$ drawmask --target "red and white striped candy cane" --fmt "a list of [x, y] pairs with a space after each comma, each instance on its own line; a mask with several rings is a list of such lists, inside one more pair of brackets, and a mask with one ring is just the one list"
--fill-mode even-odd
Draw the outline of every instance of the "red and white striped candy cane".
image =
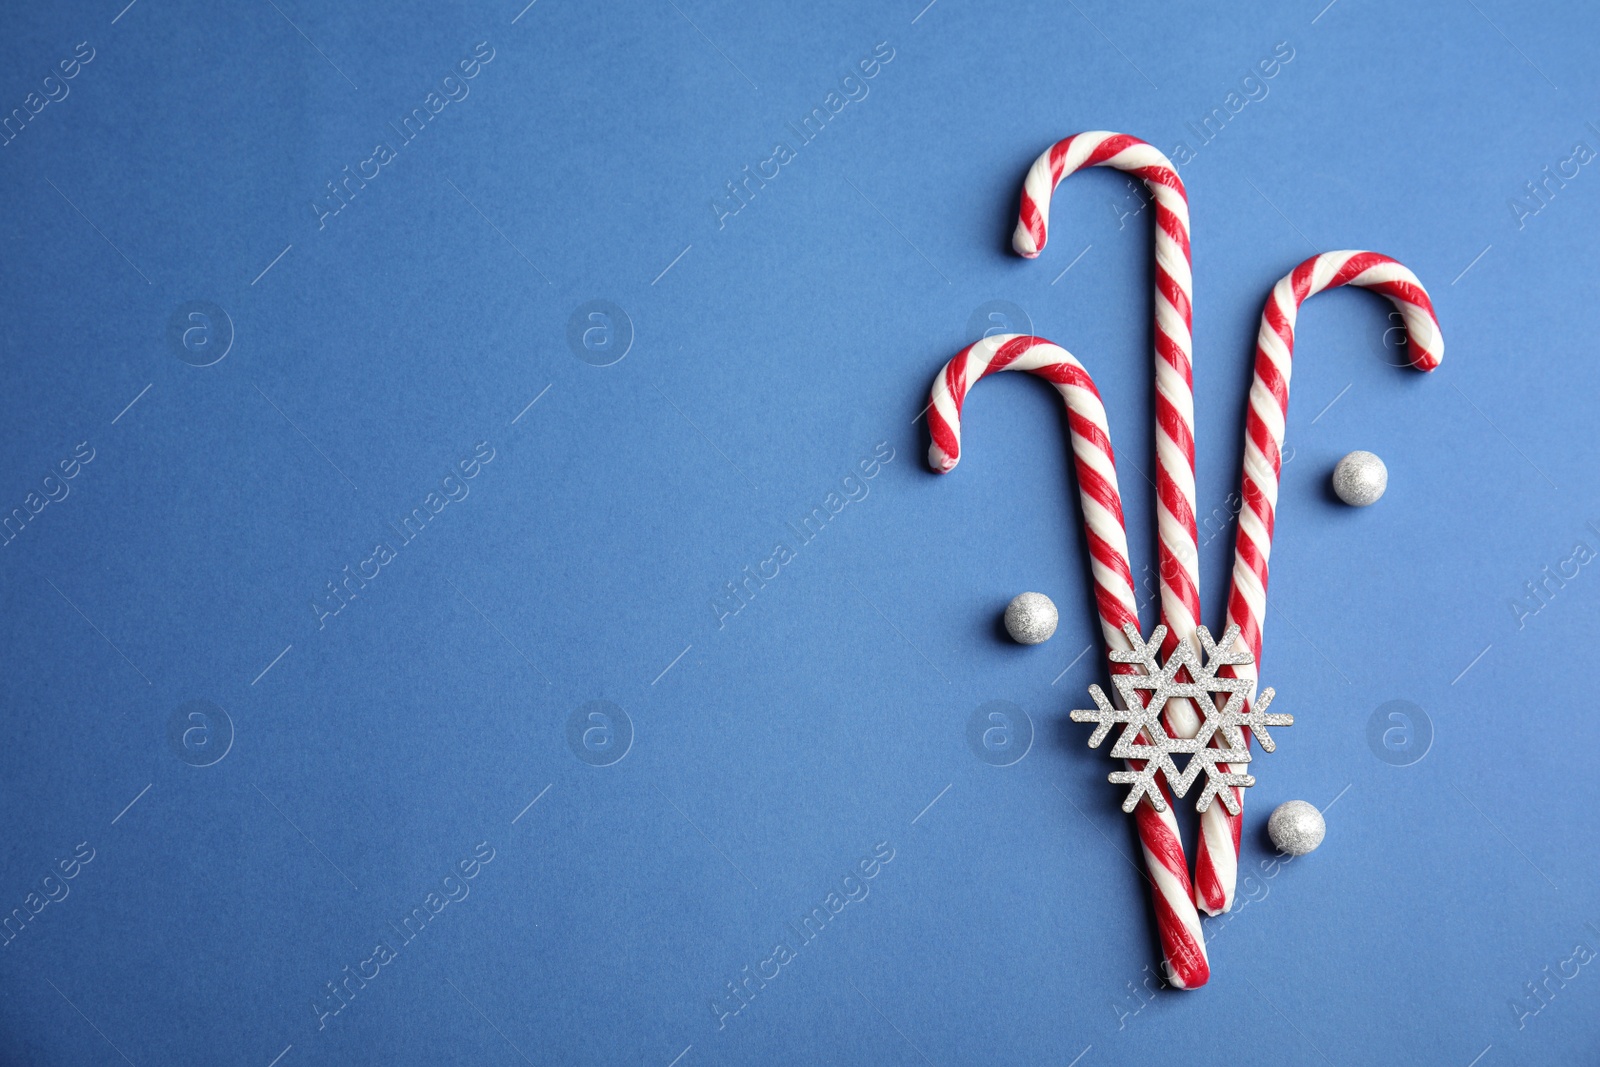
[[[1297, 315], [1301, 302], [1326, 289], [1353, 284], [1385, 295], [1402, 315], [1407, 333], [1410, 362], [1419, 370], [1431, 371], [1441, 363], [1444, 342], [1430, 298], [1414, 274], [1394, 259], [1367, 250], [1322, 253], [1303, 262], [1275, 285], [1262, 316], [1247, 415], [1240, 512], [1226, 624], [1238, 626], [1255, 663], [1237, 668], [1237, 674], [1255, 680], [1261, 662], [1270, 551], [1275, 522]], [[1225, 911], [1233, 904], [1242, 815], [1230, 815], [1221, 804], [1213, 804], [1203, 815], [1194, 884], [1197, 904], [1211, 915]], [[1241, 803], [1244, 792], [1234, 789]]]
[[[1101, 398], [1087, 371], [1069, 352], [1039, 337], [1008, 334], [986, 338], [961, 351], [938, 375], [932, 387], [928, 416], [931, 438], [928, 463], [939, 474], [953, 470], [960, 458], [960, 413], [969, 386], [988, 374], [1005, 370], [1027, 371], [1054, 384], [1067, 409], [1071, 443], [1091, 560], [1091, 571], [1102, 632], [1108, 651], [1130, 648], [1122, 624], [1139, 625], [1121, 503], [1108, 424]], [[1157, 914], [1157, 925], [1170, 983], [1179, 988], [1197, 988], [1209, 979], [1209, 966], [1185, 856], [1172, 804], [1159, 814], [1147, 800], [1136, 807], [1135, 818]], [[1111, 664], [1113, 674], [1136, 670], [1132, 664]]]
[[[1084, 166], [1109, 166], [1142, 178], [1156, 206], [1154, 322], [1156, 393], [1156, 467], [1161, 619], [1169, 628], [1162, 655], [1170, 655], [1179, 640], [1193, 641], [1201, 615], [1197, 541], [1192, 362], [1192, 281], [1188, 203], [1184, 184], [1168, 158], [1154, 147], [1130, 135], [1091, 130], [1061, 140], [1036, 159], [1025, 178], [1013, 247], [1022, 257], [1036, 258], [1047, 242], [1050, 198], [1059, 181]], [[1197, 714], [1187, 699], [1168, 702], [1167, 717], [1175, 736], [1193, 737], [1199, 726]]]

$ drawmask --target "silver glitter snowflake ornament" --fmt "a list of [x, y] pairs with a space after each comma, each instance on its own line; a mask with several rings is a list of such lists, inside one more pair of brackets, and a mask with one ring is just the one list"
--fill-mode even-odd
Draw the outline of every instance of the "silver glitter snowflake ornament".
[[[1098, 685], [1088, 687], [1097, 708], [1071, 711], [1072, 721], [1097, 724], [1088, 744], [1097, 749], [1115, 726], [1123, 727], [1111, 750], [1111, 757], [1136, 762], [1107, 776], [1110, 783], [1131, 785], [1123, 810], [1132, 813], [1143, 796], [1161, 813], [1167, 806], [1157, 776], [1161, 775], [1175, 796], [1183, 798], [1203, 771], [1206, 781], [1195, 807], [1202, 813], [1219, 796], [1230, 814], [1238, 814], [1239, 806], [1232, 788], [1254, 786], [1254, 776], [1230, 768], [1253, 761], [1241, 728], [1248, 727], [1266, 752], [1276, 751], [1267, 727], [1293, 725], [1293, 715], [1266, 713], [1276, 692], [1271, 687], [1262, 691], [1251, 709], [1244, 710], [1254, 684], [1250, 678], [1218, 677], [1220, 668], [1253, 663], [1249, 650], [1236, 646], [1239, 626], [1229, 626], [1219, 644], [1204, 625], [1196, 629], [1204, 657], [1203, 661], [1188, 641], [1179, 641], [1163, 665], [1158, 654], [1168, 628], [1159, 624], [1146, 644], [1131, 623], [1122, 628], [1132, 648], [1109, 655], [1114, 663], [1137, 665], [1143, 672], [1113, 676], [1120, 706], [1114, 705]], [[1190, 738], [1173, 737], [1162, 720], [1168, 699], [1187, 698], [1200, 710], [1198, 731]], [[1174, 754], [1190, 757], [1181, 772], [1173, 760]], [[1219, 709], [1213, 696], [1221, 694], [1227, 698]], [[1180, 670], [1186, 673], [1188, 681], [1179, 681]]]

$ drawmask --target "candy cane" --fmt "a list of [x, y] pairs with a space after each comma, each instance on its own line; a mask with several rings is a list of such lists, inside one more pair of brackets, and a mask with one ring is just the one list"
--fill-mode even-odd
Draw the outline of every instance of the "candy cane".
[[[970, 385], [986, 375], [1002, 370], [1028, 371], [1054, 384], [1066, 406], [1099, 617], [1108, 652], [1126, 650], [1131, 646], [1121, 628], [1125, 622], [1138, 626], [1134, 588], [1109, 429], [1102, 401], [1086, 369], [1064, 349], [1035, 336], [1004, 334], [983, 339], [960, 352], [934, 379], [928, 416], [931, 438], [928, 463], [939, 474], [953, 470], [960, 458], [960, 412]], [[1195, 988], [1208, 981], [1209, 967], [1186, 861], [1172, 804], [1160, 814], [1146, 801], [1134, 810], [1148, 877], [1153, 885], [1158, 929], [1170, 983], [1179, 988]], [[1114, 674], [1134, 670], [1132, 664], [1111, 664]]]
[[[1162, 655], [1169, 655], [1180, 639], [1192, 642], [1201, 615], [1197, 541], [1192, 366], [1192, 282], [1188, 204], [1184, 184], [1168, 158], [1149, 144], [1128, 135], [1093, 130], [1058, 141], [1035, 161], [1025, 178], [1013, 247], [1022, 257], [1036, 258], [1047, 242], [1049, 202], [1059, 181], [1084, 166], [1110, 166], [1143, 179], [1156, 205], [1155, 260], [1156, 475], [1161, 617], [1169, 629]], [[1198, 716], [1188, 699], [1169, 700], [1166, 714], [1175, 736], [1192, 737], [1199, 728]]]
[[[1261, 660], [1271, 542], [1275, 521], [1298, 308], [1308, 297], [1329, 288], [1353, 284], [1385, 295], [1404, 318], [1411, 363], [1422, 372], [1436, 369], [1443, 356], [1443, 339], [1430, 298], [1412, 271], [1387, 256], [1367, 251], [1328, 252], [1306, 260], [1276, 284], [1266, 305], [1259, 330], [1254, 378], [1249, 396], [1241, 494], [1244, 502], [1240, 514], [1226, 624], [1237, 625], [1255, 663], [1238, 668], [1239, 675], [1255, 680]], [[1197, 904], [1210, 915], [1225, 911], [1233, 904], [1242, 815], [1229, 815], [1221, 805], [1212, 805], [1203, 815], [1194, 884]]]

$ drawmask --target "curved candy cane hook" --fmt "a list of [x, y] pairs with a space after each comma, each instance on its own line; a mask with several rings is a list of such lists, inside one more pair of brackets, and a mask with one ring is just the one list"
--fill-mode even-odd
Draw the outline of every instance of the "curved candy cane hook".
[[[1068, 351], [1035, 336], [1006, 334], [988, 337], [964, 349], [942, 369], [932, 386], [928, 416], [931, 438], [928, 463], [938, 473], [949, 473], [960, 460], [960, 415], [969, 386], [989, 374], [1005, 370], [1027, 371], [1053, 383], [1067, 408], [1071, 444], [1091, 559], [1091, 571], [1102, 632], [1108, 651], [1123, 651], [1131, 647], [1121, 628], [1125, 622], [1138, 629], [1137, 611], [1110, 434], [1103, 403], [1089, 374]], [[1158, 930], [1170, 983], [1180, 988], [1196, 988], [1209, 980], [1209, 963], [1171, 798], [1161, 814], [1148, 801], [1137, 805], [1135, 818], [1156, 909]], [[1112, 663], [1112, 673], [1129, 673], [1134, 665]]]
[[[1237, 668], [1238, 675], [1255, 679], [1261, 660], [1269, 561], [1279, 487], [1297, 315], [1300, 304], [1319, 291], [1345, 285], [1361, 286], [1386, 296], [1401, 314], [1407, 330], [1410, 361], [1419, 371], [1433, 371], [1443, 359], [1443, 338], [1430, 298], [1412, 271], [1388, 257], [1371, 251], [1337, 251], [1308, 258], [1274, 286], [1263, 313], [1247, 414], [1239, 521], [1226, 624], [1239, 626], [1242, 640], [1253, 656], [1255, 663]], [[1233, 903], [1242, 814], [1231, 815], [1215, 804], [1202, 817], [1194, 885], [1198, 905], [1212, 915], [1227, 910]]]
[[[1201, 616], [1197, 538], [1192, 363], [1192, 281], [1188, 203], [1184, 184], [1168, 158], [1149, 144], [1124, 134], [1094, 130], [1069, 137], [1052, 146], [1034, 162], [1025, 180], [1013, 247], [1022, 257], [1036, 258], [1047, 242], [1049, 205], [1053, 191], [1063, 178], [1085, 166], [1109, 166], [1142, 178], [1155, 203], [1155, 288], [1156, 464], [1161, 620], [1170, 630], [1162, 652], [1169, 655], [1179, 640], [1193, 641]], [[1177, 736], [1193, 737], [1200, 723], [1188, 700], [1169, 701], [1168, 715]]]

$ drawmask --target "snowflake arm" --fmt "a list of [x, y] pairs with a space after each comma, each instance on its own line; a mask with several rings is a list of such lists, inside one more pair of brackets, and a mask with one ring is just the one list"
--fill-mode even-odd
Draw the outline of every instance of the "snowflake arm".
[[1096, 705], [1096, 709], [1078, 710], [1071, 710], [1070, 717], [1073, 721], [1081, 723], [1095, 722], [1097, 726], [1091, 735], [1088, 743], [1090, 748], [1098, 748], [1113, 727], [1118, 724], [1138, 721], [1139, 713], [1130, 712], [1125, 709], [1119, 709], [1112, 705], [1098, 685], [1090, 685], [1089, 693]]

